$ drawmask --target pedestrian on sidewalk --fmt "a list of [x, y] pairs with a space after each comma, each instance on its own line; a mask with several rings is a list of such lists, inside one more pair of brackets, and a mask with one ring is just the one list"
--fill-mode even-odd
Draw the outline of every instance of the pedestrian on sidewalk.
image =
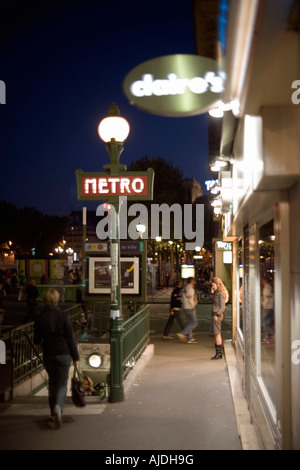
[[225, 315], [226, 308], [226, 304], [229, 299], [229, 294], [227, 289], [221, 279], [215, 276], [212, 280], [212, 285], [211, 289], [213, 305], [212, 308], [212, 329], [215, 339], [215, 344], [216, 354], [211, 359], [213, 360], [222, 359], [222, 353], [223, 349], [222, 347], [221, 324], [223, 319]]
[[192, 276], [187, 279], [187, 284], [184, 288], [182, 292], [182, 304], [187, 321], [186, 327], [179, 333], [176, 334], [181, 342], [186, 342], [189, 344], [197, 343], [196, 339], [192, 335], [193, 330], [198, 325], [196, 314], [196, 304], [197, 304], [194, 286], [195, 284], [195, 280]]
[[46, 369], [49, 379], [49, 394], [48, 398], [51, 415], [57, 430], [61, 427], [61, 422], [64, 405], [67, 392], [67, 386], [71, 361], [77, 366], [79, 361], [79, 355], [75, 337], [69, 315], [58, 307], [59, 297], [59, 292], [51, 287], [45, 292], [43, 297], [44, 307], [43, 311], [36, 317], [34, 331], [34, 342], [38, 344], [42, 343], [43, 357]]
[[170, 309], [170, 314], [168, 320], [164, 329], [163, 338], [167, 340], [172, 339], [172, 338], [169, 334], [175, 318], [179, 325], [182, 331], [183, 328], [184, 330], [184, 324], [181, 317], [181, 296], [182, 282], [181, 280], [176, 283], [176, 286], [173, 290], [171, 294]]
[[26, 289], [26, 299], [28, 310], [28, 314], [24, 317], [23, 321], [23, 325], [31, 321], [35, 320], [36, 313], [37, 299], [39, 295], [39, 291], [36, 286], [35, 284], [35, 280], [31, 279]]
[[19, 275], [20, 282], [18, 294], [18, 301], [23, 301], [24, 297], [25, 286], [26, 282], [26, 277], [23, 270], [22, 269], [20, 276]]
[[4, 288], [4, 283], [0, 281], [0, 337], [2, 337], [2, 331], [1, 327], [4, 320], [5, 313], [4, 298], [6, 296], [6, 292]]

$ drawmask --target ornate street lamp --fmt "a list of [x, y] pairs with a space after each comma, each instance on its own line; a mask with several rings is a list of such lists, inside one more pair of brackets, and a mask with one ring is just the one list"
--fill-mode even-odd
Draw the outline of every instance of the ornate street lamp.
[[130, 131], [130, 127], [127, 121], [120, 116], [120, 111], [117, 105], [113, 103], [110, 106], [108, 112], [108, 116], [101, 121], [98, 127], [98, 133], [101, 139], [107, 144], [106, 149], [110, 156], [111, 164], [102, 166], [104, 169], [109, 171], [112, 173], [120, 173], [126, 170], [126, 166], [119, 163], [120, 156], [124, 149], [123, 143], [127, 138]]
[[[113, 207], [111, 211], [113, 231], [112, 229], [111, 250], [111, 294], [110, 317], [111, 345], [111, 365], [110, 388], [110, 401], [114, 402], [123, 400], [124, 396], [122, 366], [122, 330], [123, 332], [121, 309], [121, 283], [120, 260], [119, 221], [119, 217], [120, 203], [119, 196], [112, 196], [109, 200]], [[98, 127], [98, 133], [100, 137], [106, 144], [106, 149], [109, 154], [111, 163], [103, 166], [105, 171], [114, 176], [126, 172], [126, 165], [120, 164], [119, 159], [124, 148], [123, 143], [128, 136], [130, 128], [128, 122], [120, 116], [120, 112], [117, 104], [112, 104], [108, 111], [108, 116], [101, 121]]]

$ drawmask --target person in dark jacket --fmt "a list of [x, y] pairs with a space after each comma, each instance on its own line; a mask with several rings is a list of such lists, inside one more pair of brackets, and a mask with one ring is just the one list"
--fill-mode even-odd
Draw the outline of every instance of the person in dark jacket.
[[39, 291], [36, 286], [35, 284], [35, 280], [31, 279], [27, 288], [26, 289], [26, 300], [28, 308], [28, 312], [26, 316], [25, 316], [23, 320], [23, 324], [25, 324], [31, 321], [35, 320], [36, 313], [37, 299], [39, 295]]
[[43, 301], [45, 305], [43, 311], [36, 317], [34, 329], [34, 342], [38, 344], [42, 343], [43, 356], [45, 367], [49, 377], [49, 401], [50, 411], [57, 429], [61, 427], [61, 416], [63, 411], [67, 390], [67, 386], [71, 361], [73, 360], [74, 365], [78, 365], [79, 359], [79, 355], [75, 337], [70, 319], [67, 313], [58, 307], [59, 293], [56, 289], [50, 288], [43, 294]]
[[221, 324], [225, 314], [226, 308], [226, 304], [229, 299], [229, 294], [222, 280], [215, 276], [212, 280], [212, 285], [211, 289], [213, 306], [212, 307], [212, 331], [214, 335], [215, 339], [215, 344], [216, 354], [211, 359], [215, 360], [218, 359], [222, 359], [222, 347]]
[[3, 282], [2, 282], [0, 278], [0, 337], [2, 337], [1, 326], [4, 320], [5, 310], [4, 302], [4, 298], [6, 295]]
[[184, 324], [181, 317], [181, 297], [182, 281], [178, 281], [175, 288], [173, 290], [171, 294], [170, 310], [170, 314], [166, 325], [164, 329], [163, 338], [169, 340], [167, 339], [172, 339], [172, 338], [169, 334], [175, 318], [177, 318], [176, 319], [180, 326], [181, 330], [184, 329]]

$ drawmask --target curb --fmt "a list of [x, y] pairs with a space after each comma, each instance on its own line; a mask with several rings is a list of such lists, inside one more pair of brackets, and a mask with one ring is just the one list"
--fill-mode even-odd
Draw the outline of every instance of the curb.
[[229, 378], [234, 406], [238, 431], [240, 437], [243, 450], [263, 450], [260, 445], [251, 417], [248, 407], [247, 401], [243, 393], [240, 373], [238, 369], [234, 349], [231, 343], [224, 341], [225, 357], [228, 370]]
[[129, 373], [123, 383], [124, 391], [125, 395], [129, 393], [131, 388], [134, 384], [140, 374], [141, 374], [145, 367], [152, 358], [154, 354], [154, 344], [149, 344], [135, 365], [133, 369]]

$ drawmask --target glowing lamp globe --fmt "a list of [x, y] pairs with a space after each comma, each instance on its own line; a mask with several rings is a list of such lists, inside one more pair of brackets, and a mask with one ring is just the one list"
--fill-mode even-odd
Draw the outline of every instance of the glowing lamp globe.
[[98, 133], [100, 137], [104, 142], [109, 143], [113, 138], [117, 142], [124, 142], [129, 135], [130, 127], [127, 121], [123, 118], [119, 116], [108, 116], [101, 121], [98, 127]]

